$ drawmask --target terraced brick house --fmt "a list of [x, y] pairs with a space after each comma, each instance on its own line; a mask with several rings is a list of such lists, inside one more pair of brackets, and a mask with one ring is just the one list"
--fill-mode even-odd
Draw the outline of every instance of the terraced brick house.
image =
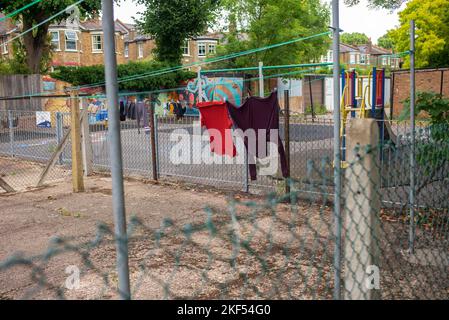
[[[103, 48], [103, 38], [102, 23], [99, 18], [89, 20], [66, 22], [66, 21], [56, 24], [52, 24], [49, 29], [49, 34], [53, 48], [52, 67], [61, 66], [87, 66], [103, 64], [104, 55]], [[131, 61], [143, 61], [153, 59], [153, 51], [156, 47], [154, 39], [150, 36], [140, 34], [135, 25], [116, 20], [115, 23], [115, 32], [117, 63], [122, 64]], [[214, 54], [220, 39], [220, 34], [208, 34], [203, 36], [186, 40], [183, 50], [183, 63], [188, 64], [200, 61], [210, 54]], [[12, 43], [4, 43], [16, 35], [20, 29], [20, 26], [13, 25], [9, 19], [0, 22], [0, 58], [12, 58]]]

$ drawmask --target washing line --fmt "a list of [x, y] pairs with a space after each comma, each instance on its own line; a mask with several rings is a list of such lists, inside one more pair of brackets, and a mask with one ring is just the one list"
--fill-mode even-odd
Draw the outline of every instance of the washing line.
[[[309, 63], [307, 64], [293, 64], [285, 65], [267, 66], [263, 66], [262, 69], [265, 70], [282, 69], [293, 68], [308, 67], [329, 66], [333, 65], [333, 63]], [[226, 69], [206, 70], [202, 70], [201, 73], [216, 73], [227, 72], [248, 71], [255, 71], [259, 70], [259, 67], [245, 67], [241, 68], [230, 68]]]
[[42, 25], [51, 21], [55, 18], [62, 14], [66, 13], [67, 10], [73, 8], [79, 4], [85, 1], [86, 0], [78, 0], [77, 2], [69, 6], [55, 14], [41, 22], [37, 24], [23, 32], [7, 41], [3, 43], [5, 45], [17, 39], [39, 27]]
[[44, 0], [36, 0], [8, 14], [3, 17], [0, 17], [0, 22], [1, 22], [9, 18], [11, 18], [18, 14], [19, 13], [36, 4], [43, 1]]
[[[174, 72], [189, 68], [227, 60], [272, 49], [291, 44], [311, 39], [321, 37], [332, 33], [329, 31], [304, 37], [298, 38], [283, 42], [267, 46], [235, 53], [223, 56], [209, 58], [202, 61], [192, 63], [158, 70], [146, 73], [120, 78], [118, 79], [118, 83], [121, 83], [129, 81], [143, 79], [143, 78], [156, 76]], [[78, 89], [89, 88], [104, 85], [105, 81], [86, 85], [72, 87], [72, 89]]]

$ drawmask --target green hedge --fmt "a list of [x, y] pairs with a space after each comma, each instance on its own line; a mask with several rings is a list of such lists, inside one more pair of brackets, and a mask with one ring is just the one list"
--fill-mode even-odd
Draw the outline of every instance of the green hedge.
[[[142, 78], [142, 79], [127, 81], [119, 83], [119, 91], [148, 91], [161, 89], [176, 88], [184, 81], [195, 78], [195, 73], [183, 70], [162, 75]], [[51, 77], [70, 83], [75, 86], [80, 86], [93, 84], [104, 83], [105, 79], [103, 65], [94, 65], [96, 66], [76, 67], [67, 67], [63, 66], [55, 68], [55, 72], [51, 73]], [[136, 75], [152, 72], [164, 69], [171, 66], [155, 61], [147, 62], [130, 62], [126, 64], [118, 65], [118, 78], [121, 78]]]

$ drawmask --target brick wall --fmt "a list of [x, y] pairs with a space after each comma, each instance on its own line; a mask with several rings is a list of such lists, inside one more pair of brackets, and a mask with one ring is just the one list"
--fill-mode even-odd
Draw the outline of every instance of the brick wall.
[[[444, 96], [449, 98], [449, 68], [442, 69], [425, 69], [416, 71], [416, 91], [431, 91], [437, 93], [442, 93]], [[393, 117], [396, 117], [400, 115], [403, 109], [403, 101], [410, 97], [410, 71], [399, 71], [393, 73], [392, 77], [394, 85], [393, 90]]]
[[[65, 48], [65, 38], [64, 31], [59, 31], [60, 35], [60, 49], [55, 51], [54, 51], [52, 59], [54, 65], [75, 65], [88, 66], [102, 64], [104, 63], [104, 52], [93, 52], [92, 47], [92, 34], [101, 34], [94, 32], [82, 32], [78, 33], [77, 51], [67, 51]], [[124, 56], [124, 37], [120, 34], [116, 34], [116, 43], [117, 61], [119, 64], [127, 62]]]

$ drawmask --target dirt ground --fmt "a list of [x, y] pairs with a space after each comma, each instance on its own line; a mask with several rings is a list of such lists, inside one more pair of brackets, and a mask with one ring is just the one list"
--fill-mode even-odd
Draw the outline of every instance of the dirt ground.
[[[226, 193], [210, 188], [169, 183], [158, 184], [128, 179], [124, 185], [129, 232], [129, 259], [132, 296], [136, 299], [192, 298], [197, 299], [243, 298], [260, 299], [328, 299], [332, 297], [333, 283], [333, 262], [332, 209], [326, 205], [302, 201], [293, 206], [278, 202], [272, 197], [260, 197], [234, 193]], [[85, 180], [86, 192], [74, 194], [69, 177], [43, 188], [10, 195], [0, 194], [0, 299], [52, 299], [57, 298], [80, 299], [118, 299], [115, 245], [109, 231], [113, 229], [111, 178], [98, 175]], [[395, 236], [383, 244], [384, 267], [389, 269], [383, 278], [384, 297], [449, 297], [447, 270], [438, 266], [421, 266], [419, 261], [409, 262], [400, 255], [403, 228], [395, 222], [384, 222], [383, 232]], [[73, 286], [71, 279], [74, 266], [80, 273], [79, 286]], [[426, 286], [431, 279], [437, 279], [438, 285]], [[415, 287], [427, 287], [418, 293], [413, 291]]]

